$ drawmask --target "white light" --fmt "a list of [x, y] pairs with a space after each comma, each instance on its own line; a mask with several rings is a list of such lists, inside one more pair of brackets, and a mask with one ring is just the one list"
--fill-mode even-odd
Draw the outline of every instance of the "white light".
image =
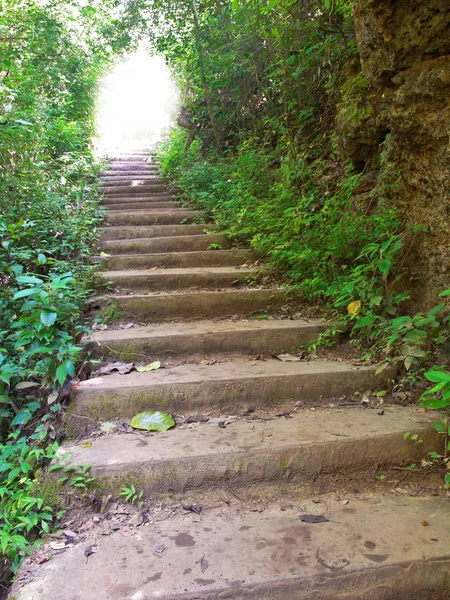
[[163, 130], [167, 128], [176, 116], [178, 97], [177, 90], [171, 78], [169, 70], [161, 57], [152, 57], [144, 51], [139, 51], [117, 66], [105, 78], [101, 86], [97, 112], [97, 125], [98, 139], [94, 141], [98, 155], [111, 155], [119, 153], [152, 147], [161, 137]]

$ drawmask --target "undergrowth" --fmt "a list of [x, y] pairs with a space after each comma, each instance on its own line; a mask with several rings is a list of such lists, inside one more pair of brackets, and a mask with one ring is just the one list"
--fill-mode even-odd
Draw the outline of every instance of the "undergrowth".
[[[83, 3], [49, 3], [27, 0], [16, 2], [5, 0], [0, 11], [0, 412], [0, 581], [2, 588], [30, 550], [30, 543], [57, 525], [61, 512], [54, 494], [46, 494], [39, 481], [50, 460], [56, 456], [62, 425], [63, 404], [76, 380], [80, 354], [79, 340], [83, 330], [83, 305], [91, 292], [91, 268], [88, 259], [100, 216], [97, 184], [100, 165], [96, 164], [92, 153], [93, 117], [97, 82], [109, 60], [107, 51], [98, 45], [101, 16]], [[80, 28], [84, 30], [84, 39], [80, 41]]]

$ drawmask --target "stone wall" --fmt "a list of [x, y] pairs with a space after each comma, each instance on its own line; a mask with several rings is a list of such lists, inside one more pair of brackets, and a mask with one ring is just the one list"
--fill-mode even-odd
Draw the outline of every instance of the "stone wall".
[[361, 169], [372, 184], [373, 192], [378, 194], [377, 179], [382, 171], [380, 163], [381, 144], [389, 134], [385, 160], [396, 169], [398, 186], [387, 192], [406, 224], [423, 226], [426, 230], [411, 237], [411, 250], [407, 259], [409, 268], [418, 275], [413, 287], [414, 308], [427, 308], [437, 303], [437, 293], [450, 286], [450, 0], [357, 0], [354, 12], [356, 34], [360, 57], [360, 66], [349, 77], [365, 77], [367, 89], [363, 99], [358, 97], [352, 112], [348, 112], [352, 102], [343, 102], [337, 120], [342, 152], [353, 160], [356, 167]]

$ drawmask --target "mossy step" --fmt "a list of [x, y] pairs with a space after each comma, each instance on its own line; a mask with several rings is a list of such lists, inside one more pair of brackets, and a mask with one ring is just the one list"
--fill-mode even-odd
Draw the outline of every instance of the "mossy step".
[[193, 235], [169, 237], [141, 238], [122, 240], [111, 240], [101, 242], [100, 246], [106, 253], [127, 254], [135, 254], [183, 251], [190, 251], [205, 250], [209, 249], [211, 245], [220, 246], [220, 249], [231, 247], [231, 241], [220, 234], [200, 234], [198, 235]]
[[[81, 382], [77, 387], [74, 410], [78, 414], [101, 420], [113, 418], [130, 418], [143, 410], [163, 410], [180, 414], [216, 410], [223, 414], [235, 414], [251, 406], [272, 408], [283, 405], [288, 401], [317, 402], [327, 403], [333, 398], [367, 389], [381, 389], [394, 371], [386, 370], [376, 376], [376, 366], [356, 366], [338, 362], [318, 360], [303, 362], [283, 362], [276, 359], [250, 362], [242, 359], [212, 364], [184, 364], [147, 372], [134, 372], [124, 376], [117, 374], [94, 378]], [[164, 359], [164, 356], [151, 356], [155, 358]]]
[[180, 268], [140, 270], [109, 271], [101, 273], [102, 277], [113, 285], [115, 290], [151, 291], [194, 290], [228, 288], [235, 286], [244, 285], [248, 282], [257, 282], [264, 274], [263, 269], [227, 267], [210, 267], [206, 268], [199, 267], [195, 268]]
[[109, 211], [125, 211], [136, 210], [140, 211], [145, 210], [151, 211], [169, 208], [179, 208], [180, 204], [172, 200], [173, 196], [167, 196], [167, 199], [163, 198], [155, 200], [149, 199], [145, 197], [139, 197], [135, 199], [125, 198], [119, 198], [111, 202], [107, 202], [103, 201], [103, 207], [105, 210], [105, 215], [107, 215]]
[[129, 321], [145, 322], [161, 322], [182, 319], [189, 321], [215, 318], [238, 317], [245, 317], [285, 309], [293, 300], [285, 289], [247, 289], [243, 290], [199, 291], [188, 293], [157, 294], [147, 295], [110, 295], [109, 297], [97, 298], [93, 305], [102, 306], [111, 301], [116, 302], [122, 312], [123, 317]]
[[326, 330], [327, 324], [323, 322], [285, 319], [227, 321], [218, 322], [212, 321], [152, 325], [127, 329], [108, 329], [104, 331], [96, 331], [84, 340], [84, 346], [96, 356], [111, 356], [126, 362], [133, 361], [142, 356], [157, 357], [197, 357], [201, 359], [218, 355], [268, 355], [289, 352], [305, 343], [315, 340], [319, 334]]
[[147, 238], [156, 238], [173, 237], [195, 235], [200, 235], [206, 233], [213, 226], [205, 224], [185, 224], [149, 225], [143, 224], [141, 225], [105, 226], [101, 230], [99, 238], [102, 241]]
[[196, 219], [200, 219], [204, 214], [200, 211], [192, 211], [180, 208], [149, 210], [127, 210], [115, 211], [107, 210], [105, 214], [102, 225], [105, 226], [130, 225], [169, 225], [185, 223], [190, 223]]
[[91, 262], [96, 263], [102, 263], [104, 267], [110, 270], [120, 270], [146, 268], [167, 268], [174, 267], [178, 268], [234, 266], [252, 262], [257, 258], [252, 250], [234, 249], [232, 250], [212, 250], [185, 252], [174, 252], [147, 254], [142, 254], [118, 255], [105, 257], [97, 256], [91, 257]]

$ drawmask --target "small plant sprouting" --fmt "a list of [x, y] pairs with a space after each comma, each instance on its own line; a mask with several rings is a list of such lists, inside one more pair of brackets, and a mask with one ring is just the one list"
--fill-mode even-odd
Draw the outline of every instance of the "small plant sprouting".
[[144, 503], [143, 497], [145, 492], [142, 490], [138, 491], [132, 483], [129, 487], [125, 487], [121, 488], [120, 492], [120, 496], [127, 502], [131, 504], [135, 504], [140, 509], [143, 507]]

